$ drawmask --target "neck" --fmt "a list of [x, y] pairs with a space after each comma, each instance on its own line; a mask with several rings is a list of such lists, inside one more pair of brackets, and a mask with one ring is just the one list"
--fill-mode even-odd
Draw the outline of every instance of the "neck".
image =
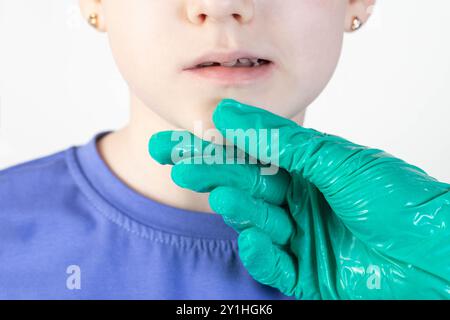
[[[130, 104], [130, 119], [126, 126], [105, 136], [98, 141], [98, 148], [101, 156], [111, 170], [116, 176], [131, 188], [143, 195], [155, 201], [178, 208], [207, 213], [213, 212], [209, 206], [208, 199], [209, 193], [198, 193], [178, 186], [170, 179], [171, 165], [162, 165], [153, 160], [148, 153], [148, 141], [152, 134], [164, 130], [183, 130], [169, 123], [155, 113], [131, 93]], [[305, 112], [304, 111], [291, 119], [302, 125], [304, 121]]]

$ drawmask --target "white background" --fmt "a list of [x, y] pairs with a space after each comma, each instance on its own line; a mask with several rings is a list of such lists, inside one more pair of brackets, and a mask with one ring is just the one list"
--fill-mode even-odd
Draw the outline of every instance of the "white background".
[[[341, 136], [354, 142], [382, 149], [424, 169], [431, 175], [443, 181], [450, 182], [450, 0], [378, 0], [371, 20], [362, 30], [346, 36], [341, 60], [332, 80], [324, 92], [308, 109], [305, 126]], [[0, 168], [58, 151], [75, 144], [85, 143], [98, 131], [116, 129], [126, 122], [128, 114], [128, 96], [127, 89], [113, 62], [105, 35], [95, 32], [80, 18], [77, 0], [0, 0]]]

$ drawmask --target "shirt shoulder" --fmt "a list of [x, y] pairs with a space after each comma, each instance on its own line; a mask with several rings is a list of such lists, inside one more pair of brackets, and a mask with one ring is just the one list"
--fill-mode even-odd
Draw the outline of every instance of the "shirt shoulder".
[[58, 201], [62, 201], [65, 195], [76, 189], [76, 185], [71, 175], [66, 159], [66, 153], [74, 147], [67, 149], [9, 167], [0, 171], [0, 218], [3, 214], [10, 213], [24, 213], [27, 211], [37, 211], [58, 205]]

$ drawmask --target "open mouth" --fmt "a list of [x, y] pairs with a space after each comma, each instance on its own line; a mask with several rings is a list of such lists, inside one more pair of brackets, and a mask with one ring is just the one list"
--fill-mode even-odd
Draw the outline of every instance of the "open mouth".
[[190, 69], [212, 68], [217, 67], [240, 68], [257, 68], [261, 66], [266, 65], [271, 63], [271, 61], [265, 59], [253, 58], [240, 58], [235, 60], [227, 62], [213, 62], [215, 61], [206, 62], [199, 64], [192, 68]]
[[218, 54], [210, 57], [205, 57], [201, 60], [193, 63], [191, 67], [183, 70], [188, 71], [188, 73], [197, 77], [223, 85], [234, 86], [256, 84], [269, 79], [272, 74], [273, 75], [275, 63], [270, 60], [249, 55], [241, 54], [239, 58], [234, 58], [237, 54], [222, 55]]

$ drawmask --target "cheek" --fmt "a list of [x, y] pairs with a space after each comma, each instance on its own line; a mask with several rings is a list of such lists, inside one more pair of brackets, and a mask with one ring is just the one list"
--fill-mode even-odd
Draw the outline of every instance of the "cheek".
[[327, 50], [336, 51], [340, 50], [343, 33], [343, 23], [345, 15], [345, 11], [340, 7], [336, 6], [335, 2], [343, 2], [340, 0], [336, 1], [324, 0], [305, 0], [301, 1], [295, 0], [288, 0], [296, 3], [279, 10], [278, 14], [271, 25], [274, 27], [267, 31], [271, 32], [269, 39], [273, 39], [277, 43], [282, 55], [289, 64], [296, 61], [313, 63], [319, 59], [329, 55], [325, 54]]
[[278, 18], [272, 21], [270, 39], [273, 39], [280, 51], [280, 64], [287, 77], [287, 82], [291, 84], [291, 91], [302, 87], [302, 101], [306, 104], [313, 100], [323, 89], [334, 71], [341, 52], [344, 28], [345, 10], [345, 1], [317, 0], [287, 0], [291, 2], [290, 6], [286, 6], [278, 11]]
[[109, 19], [113, 20], [108, 29], [108, 34], [112, 51], [117, 64], [123, 76], [130, 86], [135, 87], [144, 86], [157, 88], [162, 85], [163, 81], [168, 75], [168, 69], [169, 61], [174, 61], [173, 52], [174, 42], [177, 40], [166, 35], [171, 34], [176, 34], [171, 31], [172, 26], [168, 22], [174, 20], [173, 13], [173, 9], [168, 3], [171, 1], [150, 1], [146, 0], [120, 1], [111, 1], [108, 3], [115, 3], [109, 5], [107, 15]]

